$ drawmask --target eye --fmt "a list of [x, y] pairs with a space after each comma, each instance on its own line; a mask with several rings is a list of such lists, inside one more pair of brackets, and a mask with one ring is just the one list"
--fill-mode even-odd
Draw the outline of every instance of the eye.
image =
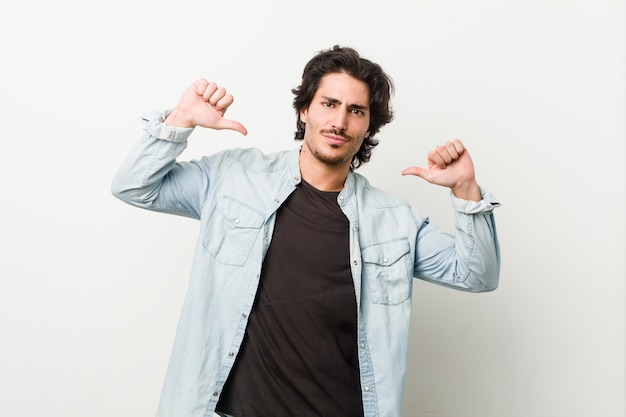
[[324, 101], [321, 103], [323, 107], [330, 108], [331, 108], [335, 105], [332, 102], [328, 101]]
[[360, 116], [364, 115], [364, 112], [362, 110], [358, 109], [352, 109], [352, 111], [351, 112], [356, 115]]

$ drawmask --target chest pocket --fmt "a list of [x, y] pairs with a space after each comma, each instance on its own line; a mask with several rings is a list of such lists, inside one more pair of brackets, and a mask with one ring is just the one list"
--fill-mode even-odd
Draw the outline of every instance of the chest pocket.
[[397, 304], [406, 300], [410, 297], [412, 289], [412, 269], [409, 242], [405, 239], [368, 246], [361, 250], [364, 276], [370, 291], [372, 302], [380, 304]]
[[229, 265], [242, 265], [247, 259], [264, 223], [264, 219], [260, 212], [229, 198], [225, 197], [220, 199], [214, 212], [208, 222], [203, 241], [203, 247], [221, 263]]

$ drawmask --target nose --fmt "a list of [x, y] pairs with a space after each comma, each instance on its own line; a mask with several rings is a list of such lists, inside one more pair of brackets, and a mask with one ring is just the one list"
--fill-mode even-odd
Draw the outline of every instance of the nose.
[[346, 130], [347, 126], [347, 113], [346, 109], [338, 108], [336, 112], [334, 113], [334, 117], [332, 123], [332, 127], [336, 130], [342, 132]]

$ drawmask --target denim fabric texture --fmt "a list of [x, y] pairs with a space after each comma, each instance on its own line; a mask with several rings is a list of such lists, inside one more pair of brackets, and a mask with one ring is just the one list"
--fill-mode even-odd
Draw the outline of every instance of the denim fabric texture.
[[[300, 182], [299, 148], [267, 154], [255, 148], [226, 150], [192, 161], [176, 162], [193, 130], [170, 127], [162, 123], [168, 112], [154, 112], [144, 118], [145, 132], [123, 163], [112, 183], [112, 194], [130, 204], [141, 208], [199, 219], [199, 232], [194, 261], [157, 413], [157, 417], [212, 417], [221, 391], [240, 349], [257, 290], [264, 257], [271, 241], [276, 211]], [[336, 201], [350, 222], [350, 262], [358, 309], [358, 350], [365, 417], [397, 417], [401, 414], [407, 364], [413, 283], [415, 278], [466, 291], [481, 292], [494, 290], [498, 285], [500, 256], [493, 211], [499, 204], [491, 194], [481, 189], [483, 200], [479, 202], [460, 200], [451, 195], [455, 224], [454, 234], [441, 230], [405, 201], [371, 186], [363, 175], [351, 171]]]

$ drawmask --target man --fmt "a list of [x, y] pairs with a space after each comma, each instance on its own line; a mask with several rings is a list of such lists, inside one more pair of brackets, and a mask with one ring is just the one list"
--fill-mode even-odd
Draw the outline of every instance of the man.
[[459, 140], [447, 142], [428, 154], [428, 168], [408, 167], [402, 174], [419, 176], [432, 183], [450, 188], [455, 209], [456, 231], [454, 236], [435, 227], [406, 202], [374, 188], [354, 170], [369, 160], [379, 129], [393, 119], [389, 101], [394, 85], [379, 65], [361, 57], [355, 50], [336, 46], [315, 55], [306, 66], [293, 102], [298, 118], [296, 140], [303, 140], [299, 148], [267, 155], [256, 149], [232, 149], [189, 162], [177, 161], [193, 128], [229, 129], [248, 134], [243, 124], [223, 117], [234, 98], [215, 83], [201, 79], [189, 86], [173, 111], [146, 116], [145, 135], [128, 156], [113, 181], [112, 192], [123, 201], [147, 209], [200, 219], [200, 237], [157, 416], [178, 417], [229, 415], [237, 417], [400, 416], [407, 362], [413, 277], [464, 290], [477, 292], [494, 290], [498, 283], [500, 256], [492, 211], [498, 204], [491, 195], [478, 188], [470, 155]]

